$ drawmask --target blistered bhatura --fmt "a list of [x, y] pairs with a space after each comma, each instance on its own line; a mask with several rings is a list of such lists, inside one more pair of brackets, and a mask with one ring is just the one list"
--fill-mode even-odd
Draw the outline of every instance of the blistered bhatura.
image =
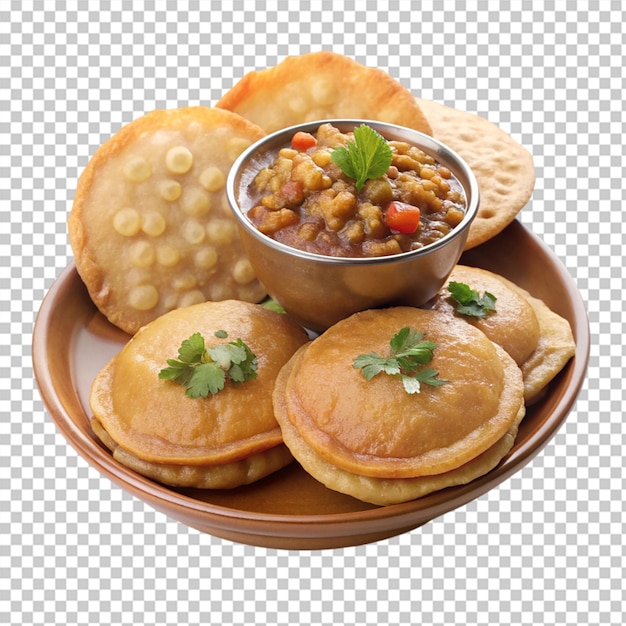
[[79, 179], [68, 227], [77, 269], [96, 305], [111, 323], [132, 334], [142, 326], [169, 310], [209, 300], [236, 299], [258, 303], [265, 295], [265, 290], [257, 279], [240, 242], [237, 228], [226, 199], [225, 182], [232, 163], [243, 150], [265, 134], [259, 127], [230, 111], [196, 106], [167, 110], [155, 110], [125, 125], [96, 151]]
[[223, 95], [215, 106], [233, 111], [252, 121], [269, 133], [282, 128], [310, 121], [338, 118], [369, 119], [393, 123], [430, 134], [430, 126], [413, 94], [397, 80], [379, 68], [367, 67], [348, 57], [329, 51], [318, 51], [295, 56], [289, 56], [275, 66], [248, 73]]
[[418, 97], [418, 102], [432, 129], [432, 136], [458, 153], [468, 164], [477, 178], [480, 196], [480, 204], [477, 215], [471, 225], [465, 249], [473, 248], [494, 237], [510, 224], [531, 198], [536, 178], [533, 155], [509, 134], [495, 124], [480, 116], [433, 101]]

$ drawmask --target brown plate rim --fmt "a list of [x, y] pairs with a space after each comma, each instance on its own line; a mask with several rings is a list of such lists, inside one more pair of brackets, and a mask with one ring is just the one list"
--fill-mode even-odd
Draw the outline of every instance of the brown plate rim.
[[[74, 281], [80, 281], [73, 261], [64, 269], [44, 297], [36, 319], [33, 333], [32, 354], [35, 379], [44, 405], [60, 431], [76, 451], [100, 472], [129, 492], [172, 517], [179, 519], [172, 511], [176, 508], [194, 526], [206, 528], [208, 524], [217, 531], [238, 532], [261, 536], [298, 537], [333, 537], [384, 532], [391, 536], [393, 530], [419, 526], [445, 513], [464, 505], [482, 495], [518, 471], [540, 452], [561, 427], [576, 400], [585, 378], [590, 348], [590, 336], [586, 308], [574, 280], [556, 255], [542, 240], [516, 220], [506, 229], [521, 229], [544, 254], [550, 258], [562, 282], [567, 285], [572, 307], [576, 313], [573, 330], [577, 345], [575, 355], [559, 376], [569, 377], [569, 383], [554, 400], [554, 405], [546, 419], [528, 440], [515, 447], [494, 470], [466, 485], [452, 487], [410, 502], [351, 512], [312, 514], [288, 514], [248, 511], [197, 500], [144, 477], [121, 465], [106, 450], [80, 430], [60, 400], [48, 367], [47, 341], [52, 313], [63, 291]], [[477, 247], [471, 254], [480, 254]]]

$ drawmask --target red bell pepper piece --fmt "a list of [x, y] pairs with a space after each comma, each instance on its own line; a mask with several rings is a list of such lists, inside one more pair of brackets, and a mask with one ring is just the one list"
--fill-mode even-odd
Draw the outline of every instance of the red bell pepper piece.
[[418, 228], [420, 221], [421, 213], [419, 208], [402, 202], [394, 201], [388, 207], [385, 215], [387, 226], [391, 229], [401, 233], [410, 234], [414, 233]]

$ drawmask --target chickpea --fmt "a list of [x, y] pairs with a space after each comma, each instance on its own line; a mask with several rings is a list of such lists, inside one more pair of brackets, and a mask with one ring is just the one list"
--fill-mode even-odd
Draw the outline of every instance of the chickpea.
[[363, 189], [363, 197], [370, 202], [381, 207], [386, 207], [393, 199], [393, 191], [389, 180], [385, 178], [379, 178], [372, 180], [367, 180]]

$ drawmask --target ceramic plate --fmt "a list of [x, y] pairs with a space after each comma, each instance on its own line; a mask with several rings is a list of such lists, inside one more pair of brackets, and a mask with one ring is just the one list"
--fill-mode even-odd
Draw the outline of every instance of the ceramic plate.
[[403, 504], [378, 507], [329, 490], [306, 474], [296, 463], [253, 485], [230, 490], [172, 489], [143, 477], [115, 461], [107, 450], [98, 443], [90, 428], [89, 389], [96, 374], [121, 348], [130, 337], [109, 324], [93, 305], [73, 265], [69, 266], [56, 281], [44, 300], [36, 322], [33, 340], [34, 371], [44, 403], [62, 433], [77, 452], [104, 475], [132, 494], [181, 523], [224, 539], [260, 546], [291, 549], [322, 549], [362, 544], [394, 536], [415, 528], [482, 495], [521, 469], [547, 444], [565, 420], [583, 383], [589, 355], [589, 330], [585, 307], [574, 282], [559, 260], [535, 235], [516, 221], [492, 240], [465, 253], [460, 263], [481, 267], [502, 274], [547, 303], [552, 309], [570, 322], [577, 344], [576, 355], [551, 384], [543, 400], [529, 409], [522, 423], [514, 447], [494, 470], [467, 485], [449, 488]]

